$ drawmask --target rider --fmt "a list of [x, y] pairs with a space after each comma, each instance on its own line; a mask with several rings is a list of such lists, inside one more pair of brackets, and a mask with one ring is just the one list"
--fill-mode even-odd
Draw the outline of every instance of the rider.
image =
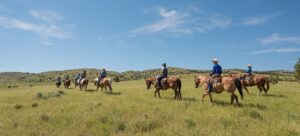
[[165, 62], [164, 64], [163, 62], [162, 67], [163, 65], [161, 73], [157, 78], [158, 86], [159, 89], [161, 86], [161, 80], [164, 78], [168, 77], [168, 70]]
[[80, 73], [77, 73], [75, 76], [75, 80], [76, 84], [78, 82], [78, 78], [79, 80], [81, 76]]
[[107, 76], [107, 72], [105, 68], [103, 68], [102, 71], [99, 72], [98, 83], [99, 84], [101, 80]]
[[67, 75], [69, 74], [65, 75], [65, 80], [69, 80], [69, 75]]
[[82, 80], [86, 78], [87, 74], [86, 76], [86, 71], [85, 69], [81, 75], [79, 83], [81, 83]]
[[213, 88], [213, 82], [215, 78], [217, 78], [221, 77], [222, 72], [222, 68], [218, 63], [218, 59], [214, 58], [212, 61], [214, 65], [212, 71], [211, 75], [210, 73], [210, 78], [208, 84], [208, 91], [211, 92], [212, 92]]
[[246, 65], [248, 66], [248, 70], [245, 72], [249, 75], [247, 76], [252, 76], [252, 65], [250, 64]]

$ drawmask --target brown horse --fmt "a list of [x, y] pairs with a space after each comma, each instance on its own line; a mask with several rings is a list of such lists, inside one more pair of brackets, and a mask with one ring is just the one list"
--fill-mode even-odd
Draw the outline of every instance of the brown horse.
[[248, 93], [248, 91], [247, 86], [251, 87], [256, 85], [259, 90], [259, 93], [258, 91], [257, 96], [258, 94], [259, 96], [262, 91], [262, 89], [265, 93], [266, 96], [267, 94], [267, 93], [270, 88], [269, 80], [267, 76], [261, 75], [255, 75], [252, 77], [252, 81], [247, 75], [243, 75], [242, 82], [242, 83]]
[[86, 91], [89, 81], [88, 79], [84, 78], [84, 80], [83, 78], [79, 84], [80, 89], [81, 91], [83, 87]]
[[71, 80], [70, 79], [66, 79], [65, 81], [64, 79], [64, 86], [65, 88], [69, 88], [70, 84], [71, 84]]
[[160, 99], [160, 90], [162, 90], [173, 89], [175, 94], [174, 99], [178, 98], [180, 100], [182, 97], [181, 92], [181, 88], [182, 84], [180, 78], [176, 77], [168, 77], [162, 80], [163, 84], [162, 82], [162, 88], [160, 88], [156, 87], [157, 85], [157, 79], [155, 77], [151, 77], [146, 79], [145, 78], [147, 89], [150, 89], [151, 85], [154, 85], [155, 87], [156, 89], [154, 93], [154, 96], [155, 98], [157, 93]]
[[100, 86], [101, 90], [101, 93], [104, 87], [105, 91], [107, 91], [107, 86], [109, 89], [110, 93], [112, 93], [112, 82], [111, 78], [103, 78], [98, 85], [99, 80], [97, 77], [94, 81], [94, 85], [97, 86], [97, 90], [96, 90], [97, 92]]
[[[242, 99], [243, 99], [242, 85], [240, 80], [241, 79], [229, 76], [228, 76], [221, 78], [221, 82], [214, 83], [214, 87], [212, 92], [219, 93], [223, 93], [221, 92], [225, 91], [231, 94], [231, 104], [233, 104], [234, 100], [235, 100], [238, 105], [238, 102], [239, 104], [237, 95], [234, 93], [236, 89], [237, 88], [239, 92]], [[208, 86], [209, 78], [210, 77], [201, 75], [197, 77], [195, 77], [195, 87], [198, 88], [201, 84], [204, 90], [205, 90], [205, 94], [202, 97], [202, 103], [204, 100], [204, 98], [208, 95], [210, 98], [211, 103], [213, 101], [212, 98], [211, 92], [208, 91]]]

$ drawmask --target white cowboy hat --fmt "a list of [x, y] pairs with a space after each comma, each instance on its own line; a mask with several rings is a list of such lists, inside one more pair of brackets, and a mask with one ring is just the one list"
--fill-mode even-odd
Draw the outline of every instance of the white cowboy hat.
[[249, 67], [253, 66], [251, 64], [247, 64], [248, 68]]
[[215, 58], [211, 60], [214, 62], [218, 62], [218, 59]]

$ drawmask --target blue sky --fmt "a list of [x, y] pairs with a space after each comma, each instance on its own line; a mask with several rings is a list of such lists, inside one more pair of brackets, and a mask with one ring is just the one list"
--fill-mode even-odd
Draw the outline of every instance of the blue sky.
[[0, 44], [1, 50], [0, 59], [1, 63], [0, 72], [10, 71], [35, 72], [81, 68], [100, 68], [105, 67], [110, 70], [120, 71], [159, 68], [164, 61], [170, 66], [197, 69], [212, 69], [211, 58], [218, 58], [223, 68], [245, 68], [248, 63], [252, 64], [254, 70], [293, 70], [293, 66], [300, 56], [300, 0], [228, 0], [224, 1], [214, 0], [163, 0], [125, 0], [51, 0], [1, 0], [0, 5]]

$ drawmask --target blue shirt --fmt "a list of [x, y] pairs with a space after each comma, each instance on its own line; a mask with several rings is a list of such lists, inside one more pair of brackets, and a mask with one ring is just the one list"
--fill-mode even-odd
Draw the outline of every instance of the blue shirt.
[[102, 71], [99, 76], [102, 77], [106, 77], [107, 76], [107, 72], [106, 71]]
[[249, 67], [247, 71], [245, 71], [247, 72], [245, 73], [252, 74], [252, 67]]
[[218, 64], [214, 64], [212, 72], [212, 74], [222, 74], [222, 67]]

